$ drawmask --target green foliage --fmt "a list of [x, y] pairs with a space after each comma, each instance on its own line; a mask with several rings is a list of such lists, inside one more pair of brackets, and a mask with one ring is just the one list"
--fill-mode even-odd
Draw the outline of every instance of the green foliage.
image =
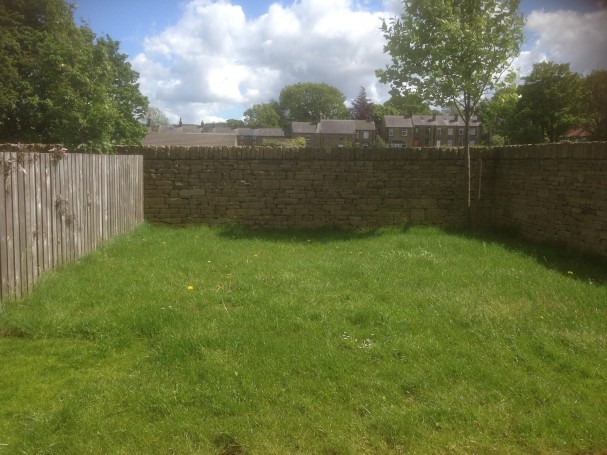
[[244, 112], [244, 123], [247, 127], [254, 128], [278, 128], [282, 127], [283, 122], [278, 112], [278, 107], [276, 101], [270, 101], [269, 103], [255, 104]]
[[595, 70], [588, 75], [584, 80], [584, 84], [586, 92], [587, 102], [586, 104], [588, 108], [586, 125], [591, 133], [593, 140], [607, 140], [607, 70]]
[[517, 129], [514, 134], [517, 143], [532, 143], [548, 141], [557, 142], [566, 131], [572, 127], [579, 126], [584, 122], [584, 108], [585, 100], [583, 82], [579, 74], [571, 72], [568, 63], [560, 64], [553, 62], [541, 62], [533, 65], [533, 69], [529, 76], [522, 78], [525, 83], [517, 88], [520, 96], [516, 108]]
[[[156, 128], [162, 125], [169, 125], [169, 121], [167, 117], [162, 110], [156, 107], [149, 107], [147, 114], [148, 124], [149, 128]], [[201, 127], [204, 127], [204, 122], [201, 122]]]
[[225, 122], [227, 127], [231, 129], [235, 129], [240, 128], [245, 126], [245, 124], [242, 120], [238, 119], [229, 119]]
[[418, 93], [403, 93], [399, 90], [392, 88], [390, 91], [391, 98], [383, 104], [385, 106], [394, 109], [399, 115], [431, 115], [432, 112], [428, 104], [422, 98]]
[[6, 301], [0, 313], [0, 453], [15, 454], [166, 454], [170, 453], [227, 454], [489, 454], [600, 454], [607, 449], [607, 373], [604, 365], [607, 354], [607, 293], [605, 264], [558, 249], [543, 248], [499, 235], [451, 235], [434, 228], [383, 229], [352, 232], [328, 231], [275, 232], [199, 227], [175, 229], [146, 225], [78, 261], [40, 278], [32, 294], [19, 303]]
[[404, 12], [401, 17], [381, 24], [387, 43], [383, 50], [391, 56], [392, 63], [382, 70], [376, 72], [381, 82], [390, 83], [394, 89], [404, 93], [412, 92], [435, 105], [443, 106], [450, 103], [455, 106], [465, 123], [464, 144], [468, 158], [468, 207], [470, 207], [471, 189], [471, 176], [469, 152], [469, 124], [478, 104], [485, 93], [494, 88], [515, 57], [519, 55], [521, 45], [523, 41], [523, 17], [518, 12], [519, 0], [403, 0]]
[[18, 0], [11, 3], [10, 12], [3, 2], [0, 8], [0, 44], [11, 53], [2, 52], [0, 75], [0, 140], [10, 142], [30, 142], [63, 143], [73, 146], [83, 143], [109, 143], [138, 144], [146, 131], [144, 123], [148, 100], [140, 94], [137, 82], [138, 74], [133, 71], [124, 54], [119, 54], [119, 44], [109, 37], [99, 38], [87, 27], [76, 26], [73, 20], [73, 6], [62, 0]]
[[491, 145], [496, 145], [494, 137], [497, 136], [508, 143], [514, 126], [517, 104], [519, 98], [518, 91], [518, 87], [516, 83], [516, 73], [510, 72], [497, 87], [493, 95], [490, 99], [484, 99], [479, 103], [478, 112], [480, 118], [483, 126], [483, 132], [487, 142]]
[[349, 118], [349, 113], [344, 103], [346, 99], [344, 95], [336, 88], [324, 83], [299, 83], [285, 87], [281, 91], [278, 102], [283, 117], [287, 123], [294, 121], [305, 122], [318, 122], [321, 118], [336, 119], [345, 119]]
[[305, 138], [298, 137], [292, 139], [288, 138], [264, 139], [262, 145], [265, 146], [275, 147], [290, 148], [305, 148], [307, 144], [306, 143]]
[[470, 117], [483, 94], [494, 87], [502, 73], [509, 67], [512, 59], [518, 56], [523, 39], [523, 17], [517, 12], [519, 0], [467, 0], [445, 1], [404, 0], [404, 12], [400, 19], [394, 19], [382, 26], [387, 43], [384, 50], [392, 56], [392, 64], [377, 72], [381, 82], [388, 82], [397, 90], [406, 93], [410, 91], [437, 105], [445, 105], [450, 102], [457, 105], [463, 117]]
[[372, 119], [374, 112], [374, 104], [367, 97], [366, 90], [362, 86], [357, 97], [353, 102], [350, 111], [352, 119], [365, 120]]

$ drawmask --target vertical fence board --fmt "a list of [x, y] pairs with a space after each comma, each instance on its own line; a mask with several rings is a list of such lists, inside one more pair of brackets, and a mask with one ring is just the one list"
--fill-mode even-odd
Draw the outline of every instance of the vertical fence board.
[[143, 221], [142, 156], [110, 156], [69, 154], [61, 158], [48, 153], [25, 153], [0, 152], [0, 237], [0, 300], [13, 296], [18, 298], [31, 290], [38, 277], [46, 270], [52, 269], [78, 258], [98, 248], [104, 240], [129, 231]]
[[8, 214], [6, 204], [6, 186], [8, 167], [5, 171], [5, 165], [8, 166], [5, 162], [4, 154], [0, 154], [0, 300], [9, 296], [8, 288], [9, 284], [8, 263], [8, 246], [6, 241], [7, 237], [7, 222]]
[[15, 193], [13, 186], [14, 165], [12, 161], [14, 158], [14, 153], [6, 153], [4, 162], [6, 166], [10, 165], [5, 176], [4, 184], [5, 194], [5, 203], [6, 217], [5, 221], [6, 231], [6, 239], [5, 241], [7, 253], [7, 265], [6, 274], [8, 281], [9, 290], [6, 292], [16, 293], [18, 281], [15, 275], [15, 247], [14, 224], [13, 216], [15, 212], [13, 209], [13, 193]]
[[15, 278], [15, 293], [18, 298], [22, 295], [21, 262], [20, 258], [21, 244], [20, 213], [19, 194], [23, 195], [23, 190], [19, 186], [19, 177], [18, 164], [16, 158], [18, 154], [13, 154], [13, 164], [14, 170], [11, 174], [11, 195], [13, 211], [12, 220], [13, 218], [13, 258]]

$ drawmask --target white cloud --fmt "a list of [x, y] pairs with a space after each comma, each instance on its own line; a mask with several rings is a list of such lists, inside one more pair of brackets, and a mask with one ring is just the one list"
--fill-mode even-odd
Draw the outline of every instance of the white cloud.
[[[175, 122], [181, 116], [185, 122], [216, 121], [222, 118], [239, 117], [250, 105], [277, 99], [282, 88], [297, 82], [324, 82], [338, 88], [350, 99], [355, 98], [361, 86], [365, 87], [369, 97], [378, 102], [386, 101], [388, 87], [378, 82], [374, 72], [389, 63], [389, 57], [383, 53], [384, 40], [380, 28], [382, 18], [393, 17], [403, 12], [401, 0], [381, 0], [383, 12], [373, 12], [373, 5], [380, 5], [378, 0], [299, 0], [272, 3], [263, 14], [255, 18], [247, 17], [242, 7], [227, 0], [190, 0], [183, 5], [181, 18], [172, 26], [155, 35], [146, 37], [143, 51], [132, 60], [133, 66], [139, 73], [142, 92], [150, 98], [151, 104], [160, 108]], [[536, 61], [547, 60], [571, 63], [571, 70], [586, 73], [595, 68], [607, 68], [607, 33], [604, 26], [607, 21], [607, 9], [589, 13], [560, 10], [555, 12], [533, 11], [528, 16], [524, 31], [532, 38], [514, 64], [526, 76]]]
[[534, 62], [550, 60], [560, 63], [570, 63], [570, 70], [584, 74], [596, 69], [607, 68], [607, 15], [607, 9], [602, 9], [591, 13], [585, 13], [563, 10], [553, 12], [533, 11], [527, 18], [526, 31], [533, 39], [530, 49], [522, 53], [515, 65], [519, 67], [521, 75], [528, 75]]
[[375, 70], [385, 66], [389, 59], [383, 52], [384, 39], [379, 29], [384, 13], [366, 11], [365, 3], [356, 4], [349, 0], [299, 0], [288, 6], [274, 3], [258, 18], [248, 19], [241, 7], [226, 1], [192, 0], [185, 5], [181, 19], [177, 23], [158, 34], [145, 39], [143, 52], [133, 59], [133, 66], [141, 75], [141, 91], [150, 98], [151, 104], [160, 108], [174, 121], [180, 116], [187, 122], [216, 119], [227, 112], [236, 112], [236, 118], [249, 106], [277, 98], [283, 87], [298, 82], [324, 82], [338, 88], [349, 98], [354, 98], [362, 85], [371, 96], [385, 97], [387, 89], [375, 79]]

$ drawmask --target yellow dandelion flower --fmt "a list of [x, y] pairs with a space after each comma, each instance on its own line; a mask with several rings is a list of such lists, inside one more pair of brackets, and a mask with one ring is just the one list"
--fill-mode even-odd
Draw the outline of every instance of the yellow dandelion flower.
[[193, 286], [192, 285], [188, 285], [187, 288], [187, 290], [191, 291], [193, 290]]

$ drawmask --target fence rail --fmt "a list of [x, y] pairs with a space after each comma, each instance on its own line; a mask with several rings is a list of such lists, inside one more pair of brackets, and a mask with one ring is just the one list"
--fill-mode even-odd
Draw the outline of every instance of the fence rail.
[[127, 232], [143, 221], [143, 158], [139, 156], [124, 156], [26, 152], [13, 147], [12, 151], [0, 153], [0, 301], [10, 296], [20, 297], [31, 290], [36, 280], [45, 270], [52, 269], [74, 260], [98, 248], [102, 242], [116, 235]]

